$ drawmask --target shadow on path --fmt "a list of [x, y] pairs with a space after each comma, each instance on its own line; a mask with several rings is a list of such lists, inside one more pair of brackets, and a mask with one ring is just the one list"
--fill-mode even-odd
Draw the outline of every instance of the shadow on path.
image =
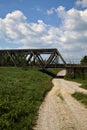
[[46, 74], [51, 76], [53, 78], [64, 78], [64, 76], [62, 75], [57, 75], [52, 72], [48, 70], [44, 69], [45, 70], [40, 70], [41, 72], [46, 73]]

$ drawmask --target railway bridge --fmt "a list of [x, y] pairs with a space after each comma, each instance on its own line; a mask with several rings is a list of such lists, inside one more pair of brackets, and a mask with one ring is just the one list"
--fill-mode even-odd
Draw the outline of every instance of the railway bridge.
[[33, 66], [35, 65], [40, 67], [41, 68], [52, 68], [65, 67], [66, 65], [66, 63], [59, 51], [56, 49], [13, 49], [9, 50], [0, 50], [0, 66], [21, 66], [25, 65], [29, 66]]
[[74, 79], [75, 77], [77, 72], [79, 75], [79, 69], [83, 74], [86, 73], [87, 73], [87, 66], [82, 66], [79, 64], [67, 64], [66, 62], [60, 53], [56, 48], [52, 48], [50, 49], [14, 49], [0, 50], [0, 66], [15, 66], [19, 67], [24, 66], [37, 66], [41, 69], [54, 68], [64, 68], [68, 70], [66, 71], [70, 74], [73, 74]]

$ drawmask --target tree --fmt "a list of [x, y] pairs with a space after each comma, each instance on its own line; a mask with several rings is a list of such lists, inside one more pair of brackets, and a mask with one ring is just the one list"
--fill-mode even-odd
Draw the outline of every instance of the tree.
[[85, 56], [80, 60], [82, 61], [80, 61], [82, 65], [87, 65], [87, 56]]

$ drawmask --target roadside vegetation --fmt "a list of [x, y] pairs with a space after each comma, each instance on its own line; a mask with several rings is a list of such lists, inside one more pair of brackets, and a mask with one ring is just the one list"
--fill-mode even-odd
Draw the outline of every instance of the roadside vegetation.
[[[87, 107], [87, 95], [86, 94], [75, 92], [77, 93], [72, 94], [72, 96], [76, 98], [76, 99], [82, 103]], [[80, 79], [76, 79], [72, 81], [78, 82], [82, 84], [80, 87], [84, 89], [87, 89], [87, 75], [86, 73], [86, 78], [84, 80]]]
[[[26, 69], [14, 67], [0, 67], [0, 130], [32, 130], [32, 128], [35, 124], [37, 117], [37, 113], [40, 105], [44, 98], [44, 97], [48, 91], [52, 88], [52, 82], [51, 84], [52, 76], [50, 75], [45, 74], [47, 73], [43, 73], [37, 69]], [[57, 69], [56, 72], [54, 71], [56, 75]], [[51, 69], [50, 72], [52, 71]]]
[[85, 105], [86, 109], [87, 107], [87, 95], [86, 95], [82, 93], [77, 93], [77, 92], [73, 94], [72, 95], [72, 96]]
[[[78, 86], [84, 89], [87, 89], [87, 72], [86, 72], [84, 77], [84, 74], [80, 71], [82, 70], [78, 70], [76, 73], [76, 78], [75, 78], [72, 76], [70, 75], [72, 74], [68, 75], [70, 74], [66, 75], [65, 79], [74, 81], [82, 84], [81, 86]], [[72, 94], [72, 96], [82, 103], [87, 107], [87, 95], [86, 94], [75, 92], [77, 93]], [[80, 65], [87, 66], [87, 56], [85, 56], [81, 59], [80, 64], [82, 64]]]
[[[72, 96], [82, 103], [87, 107], [87, 95], [86, 94], [75, 92], [77, 93], [72, 94]], [[71, 80], [76, 82], [81, 83], [81, 86], [78, 86], [84, 89], [87, 89], [87, 74], [86, 74], [84, 79], [80, 77], [80, 78], [73, 79], [69, 77], [70, 78], [66, 78], [67, 80]]]
[[81, 60], [81, 62], [80, 60], [81, 65], [87, 65], [87, 55], [85, 55]]

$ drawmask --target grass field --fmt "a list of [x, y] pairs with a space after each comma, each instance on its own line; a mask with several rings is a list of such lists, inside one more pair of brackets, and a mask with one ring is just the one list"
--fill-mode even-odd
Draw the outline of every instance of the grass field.
[[[44, 73], [43, 73], [37, 69], [27, 69], [12, 67], [1, 67], [0, 70], [0, 130], [32, 130], [32, 128], [35, 124], [35, 122], [37, 118], [37, 112], [41, 103], [43, 100], [46, 93], [51, 89], [52, 85], [51, 81], [53, 77]], [[56, 73], [58, 71], [52, 71]]]

